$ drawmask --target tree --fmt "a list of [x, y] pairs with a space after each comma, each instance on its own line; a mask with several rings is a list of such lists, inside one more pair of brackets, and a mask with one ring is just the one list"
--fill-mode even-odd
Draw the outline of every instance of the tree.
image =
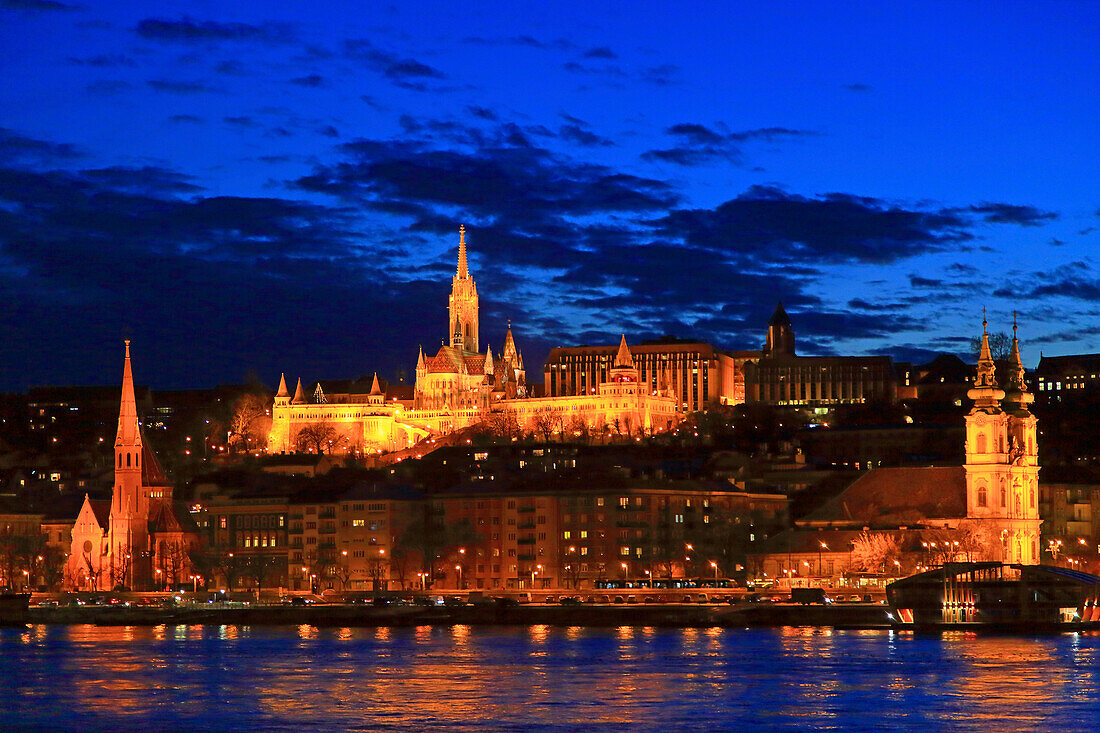
[[493, 412], [485, 419], [485, 424], [491, 435], [505, 442], [512, 442], [520, 437], [522, 430], [514, 410], [508, 408], [498, 412]]
[[226, 589], [232, 591], [236, 581], [244, 575], [247, 561], [243, 557], [232, 552], [218, 557], [216, 569], [222, 574], [226, 581]]
[[298, 450], [315, 452], [319, 454], [325, 451], [337, 437], [337, 432], [334, 426], [326, 419], [322, 419], [305, 425], [298, 430], [294, 441]]
[[264, 395], [248, 393], [241, 396], [234, 403], [227, 427], [229, 447], [247, 451], [251, 445], [259, 445], [270, 430], [271, 423], [269, 399]]
[[188, 550], [188, 558], [192, 572], [200, 576], [205, 587], [207, 582], [212, 580], [220, 568], [221, 558], [218, 552], [198, 545], [192, 545]]
[[156, 579], [168, 586], [177, 586], [181, 581], [181, 576], [184, 570], [188, 567], [189, 555], [187, 544], [180, 541], [165, 541], [158, 544], [158, 565], [162, 575]]
[[542, 442], [547, 443], [549, 442], [557, 429], [560, 418], [556, 420], [554, 416], [548, 412], [538, 412], [534, 418], [533, 425], [535, 431], [541, 438]]
[[855, 569], [867, 572], [885, 572], [888, 565], [900, 557], [900, 547], [897, 538], [885, 533], [879, 533], [863, 532], [854, 540], [851, 555], [851, 562]]
[[64, 553], [57, 547], [47, 545], [43, 550], [38, 566], [38, 572], [45, 586], [51, 590], [57, 589], [63, 580], [66, 562]]
[[560, 577], [574, 589], [578, 589], [581, 575], [580, 568], [580, 558], [577, 554], [575, 546], [564, 546], [559, 559]]
[[256, 597], [259, 598], [265, 582], [278, 567], [281, 563], [276, 555], [266, 553], [243, 556], [242, 575], [254, 581], [256, 588]]
[[479, 544], [483, 541], [467, 518], [453, 524], [446, 524], [443, 517], [433, 512], [430, 504], [426, 503], [422, 512], [408, 523], [398, 541], [395, 551], [402, 553], [413, 552], [421, 556], [421, 570], [427, 573], [429, 585], [435, 580], [436, 561], [463, 546], [469, 547]]

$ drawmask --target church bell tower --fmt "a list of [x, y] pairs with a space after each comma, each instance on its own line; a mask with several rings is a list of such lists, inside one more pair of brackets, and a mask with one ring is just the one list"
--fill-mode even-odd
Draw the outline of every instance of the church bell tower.
[[470, 276], [468, 269], [464, 225], [460, 225], [460, 237], [457, 272], [452, 279], [452, 289], [449, 299], [449, 334], [452, 347], [475, 353], [479, 353], [478, 322], [478, 296], [475, 282]]

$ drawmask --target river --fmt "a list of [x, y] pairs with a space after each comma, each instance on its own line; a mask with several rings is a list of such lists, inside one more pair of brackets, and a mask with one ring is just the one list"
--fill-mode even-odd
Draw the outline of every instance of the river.
[[814, 729], [1094, 730], [1100, 702], [1100, 635], [1074, 634], [1040, 637], [977, 636], [960, 632], [926, 636], [879, 631], [837, 631], [826, 629], [706, 629], [503, 627], [439, 627], [319, 630], [312, 627], [137, 627], [37, 626], [0, 630], [0, 729], [96, 730], [100, 729], [319, 730], [730, 730], [750, 727]]

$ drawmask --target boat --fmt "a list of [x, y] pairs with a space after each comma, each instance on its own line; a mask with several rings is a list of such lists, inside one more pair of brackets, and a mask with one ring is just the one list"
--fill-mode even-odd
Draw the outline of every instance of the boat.
[[31, 593], [0, 592], [0, 626], [23, 626], [27, 624], [29, 616], [29, 607]]
[[1051, 565], [1025, 565], [994, 562], [961, 562], [951, 563], [890, 583], [886, 590], [892, 624], [897, 629], [989, 629], [1009, 631], [1064, 631], [1100, 628], [1100, 577], [1079, 571]]

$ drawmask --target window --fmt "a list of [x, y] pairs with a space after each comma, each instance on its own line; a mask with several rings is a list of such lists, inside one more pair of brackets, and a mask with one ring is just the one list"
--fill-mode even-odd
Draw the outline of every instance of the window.
[[620, 556], [630, 556], [630, 547], [625, 545], [620, 547]]
[[227, 517], [222, 515], [219, 519], [220, 528], [222, 529], [226, 529], [227, 527]]
[[563, 532], [563, 539], [567, 540], [571, 539], [571, 531], [567, 530]]
[[984, 484], [979, 486], [977, 493], [977, 505], [980, 507], [987, 507], [987, 491]]
[[365, 519], [353, 519], [351, 523], [353, 527], [365, 527]]
[[629, 497], [619, 497], [619, 506], [624, 509], [629, 507], [630, 501]]
[[580, 538], [585, 540], [588, 536], [588, 531], [586, 530], [581, 530], [580, 533]]
[[604, 498], [602, 497], [597, 497], [596, 501], [596, 505], [601, 507], [604, 506]]
[[581, 547], [580, 550], [580, 555], [585, 556], [588, 554], [588, 547]]

